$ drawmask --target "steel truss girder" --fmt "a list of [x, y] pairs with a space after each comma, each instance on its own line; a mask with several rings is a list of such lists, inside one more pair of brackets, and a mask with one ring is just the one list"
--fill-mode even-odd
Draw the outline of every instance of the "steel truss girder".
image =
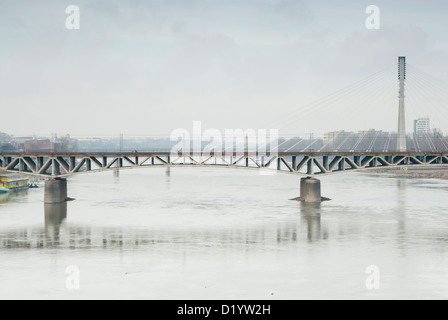
[[407, 166], [430, 166], [437, 165], [448, 166], [448, 153], [420, 153], [386, 152], [382, 153], [366, 152], [352, 152], [348, 153], [328, 152], [317, 152], [313, 153], [303, 152], [280, 152], [276, 154], [251, 154], [247, 153], [239, 154], [234, 153], [204, 154], [141, 153], [136, 154], [128, 153], [99, 153], [25, 154], [20, 153], [0, 154], [0, 172], [13, 172], [39, 176], [56, 177], [68, 176], [80, 173], [125, 168], [131, 168], [165, 166], [205, 166], [259, 168], [265, 168], [297, 174], [312, 175], [332, 174], [338, 172], [376, 168]]

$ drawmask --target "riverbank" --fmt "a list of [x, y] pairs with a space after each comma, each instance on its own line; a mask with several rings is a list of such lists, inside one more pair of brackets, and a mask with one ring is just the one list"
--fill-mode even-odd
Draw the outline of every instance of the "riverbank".
[[448, 179], [448, 168], [444, 167], [428, 168], [416, 168], [408, 167], [404, 168], [404, 167], [399, 168], [396, 167], [392, 168], [386, 168], [370, 170], [369, 172], [380, 173], [387, 173], [395, 177], [408, 178], [445, 179]]

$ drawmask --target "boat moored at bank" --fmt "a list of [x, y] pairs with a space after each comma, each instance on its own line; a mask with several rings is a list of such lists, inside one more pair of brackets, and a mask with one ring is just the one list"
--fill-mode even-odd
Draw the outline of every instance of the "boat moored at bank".
[[0, 175], [0, 192], [4, 192], [2, 193], [13, 191], [28, 189], [30, 184], [29, 183], [29, 178], [25, 176], [21, 175], [1, 174]]

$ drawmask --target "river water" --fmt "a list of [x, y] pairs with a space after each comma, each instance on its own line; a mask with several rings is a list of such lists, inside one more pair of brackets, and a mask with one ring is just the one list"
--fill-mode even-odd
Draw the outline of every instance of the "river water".
[[333, 199], [317, 206], [288, 200], [299, 195], [299, 176], [285, 174], [261, 175], [255, 170], [204, 168], [172, 168], [168, 175], [162, 168], [81, 174], [68, 179], [69, 196], [76, 199], [63, 205], [44, 206], [44, 188], [32, 189], [0, 198], [0, 299], [427, 299], [448, 299], [448, 180], [395, 178], [385, 174], [345, 173], [322, 177], [322, 195]]

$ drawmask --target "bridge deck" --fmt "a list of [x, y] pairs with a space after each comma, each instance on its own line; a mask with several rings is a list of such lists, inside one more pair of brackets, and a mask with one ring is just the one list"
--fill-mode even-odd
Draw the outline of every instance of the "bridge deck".
[[448, 153], [434, 152], [277, 152], [266, 152], [262, 153], [250, 152], [242, 153], [238, 152], [182, 153], [160, 152], [73, 152], [51, 153], [38, 152], [40, 153], [0, 153], [0, 172], [13, 172], [48, 177], [60, 177], [72, 175], [84, 172], [108, 170], [120, 168], [133, 168], [155, 166], [205, 166], [236, 167], [266, 169], [271, 169], [295, 174], [312, 175], [329, 174], [337, 172], [355, 170], [363, 170], [373, 168], [401, 166], [430, 166], [437, 165], [448, 166]]
[[201, 152], [176, 153], [163, 151], [159, 152], [153, 152], [25, 152], [14, 152], [0, 153], [0, 157], [10, 156], [53, 157], [65, 157], [98, 156], [96, 157], [105, 156], [109, 157], [118, 156], [141, 156], [139, 157], [148, 156], [197, 156], [213, 155], [234, 156], [244, 155], [269, 156], [273, 155], [284, 156], [354, 156], [359, 155], [382, 156], [406, 156], [429, 155], [448, 155], [448, 152], [432, 152], [428, 151], [424, 152], [358, 152], [228, 152], [224, 151], [220, 153], [216, 152], [200, 153]]

